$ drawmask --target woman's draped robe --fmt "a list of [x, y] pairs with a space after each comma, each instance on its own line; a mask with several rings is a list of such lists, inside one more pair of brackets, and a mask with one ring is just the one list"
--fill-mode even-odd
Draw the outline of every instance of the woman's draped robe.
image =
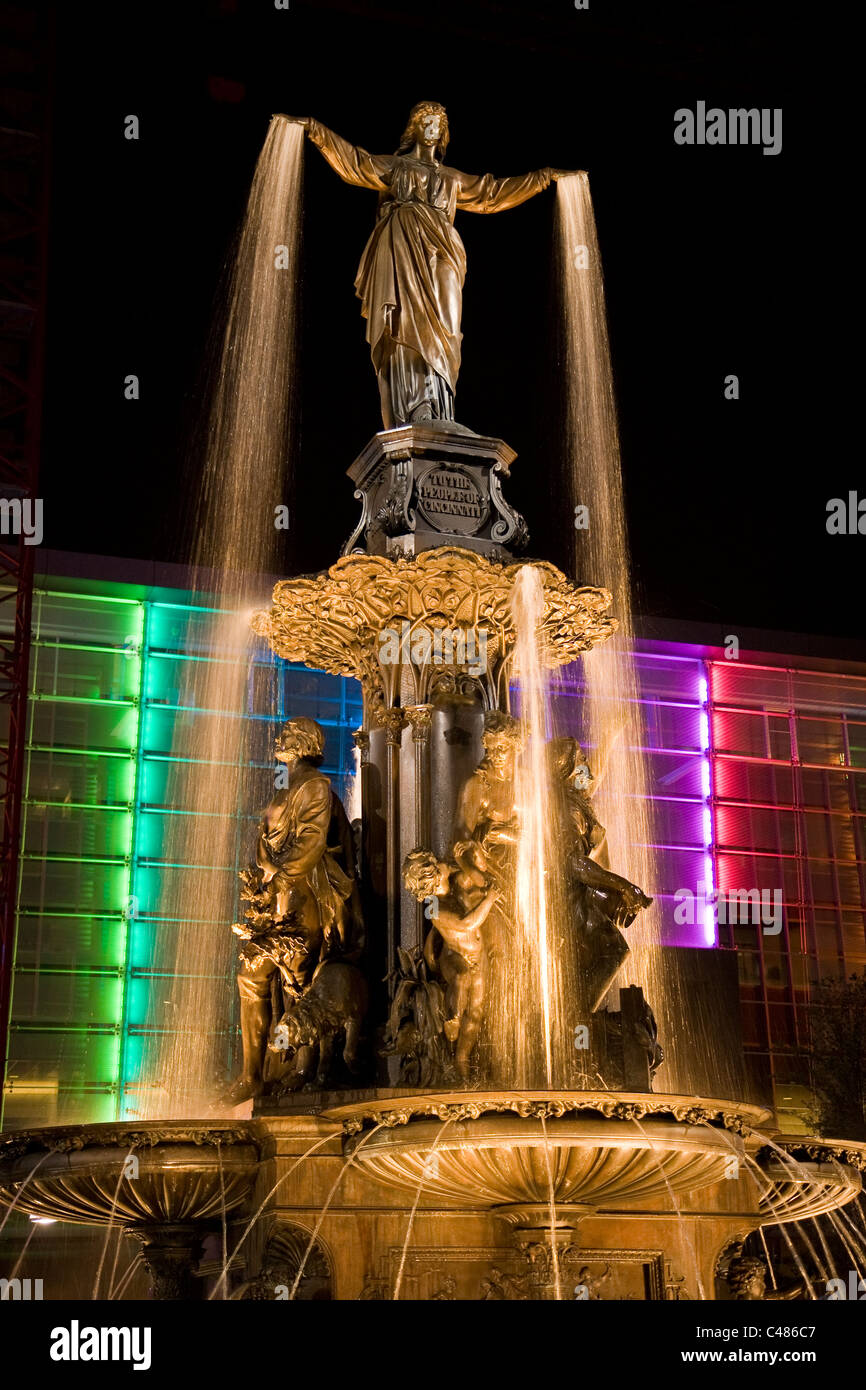
[[310, 120], [308, 135], [344, 182], [379, 192], [379, 218], [362, 256], [355, 284], [367, 325], [366, 335], [379, 382], [384, 427], [425, 419], [453, 419], [456, 382], [460, 367], [462, 292], [466, 268], [465, 248], [453, 224], [457, 208], [488, 214], [516, 207], [550, 184], [550, 169], [498, 180], [490, 174], [471, 176], [437, 162], [427, 163], [406, 155], [377, 156], [352, 145], [320, 123]]

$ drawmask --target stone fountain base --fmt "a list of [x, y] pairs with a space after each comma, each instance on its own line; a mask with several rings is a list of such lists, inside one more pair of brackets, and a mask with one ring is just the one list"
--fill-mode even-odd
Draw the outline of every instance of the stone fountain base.
[[[309, 1231], [330, 1270], [334, 1299], [389, 1299], [431, 1299], [571, 1298], [642, 1299], [715, 1298], [717, 1267], [724, 1252], [762, 1224], [803, 1218], [840, 1206], [858, 1194], [866, 1146], [804, 1141], [777, 1135], [766, 1108], [704, 1098], [603, 1092], [434, 1092], [383, 1090], [328, 1095], [302, 1094], [289, 1098], [290, 1108], [258, 1116], [274, 1140], [274, 1157], [263, 1166], [261, 1190], [279, 1181], [271, 1209], [276, 1231], [297, 1225]], [[768, 1134], [798, 1159], [797, 1182], [765, 1148]], [[322, 1144], [295, 1169], [298, 1158], [314, 1144]]]
[[[248, 1121], [98, 1125], [25, 1131], [0, 1139], [0, 1202], [30, 1214], [85, 1224], [120, 1226], [143, 1244], [153, 1297], [186, 1299], [202, 1294], [202, 1243], [226, 1222], [229, 1252], [239, 1243], [255, 1210], [262, 1209], [231, 1264], [227, 1287], [230, 1296], [275, 1299], [290, 1296], [342, 1299], [508, 1299], [593, 1298], [636, 1300], [714, 1298], [720, 1259], [761, 1224], [801, 1220], [841, 1206], [859, 1193], [866, 1145], [780, 1136], [771, 1129], [772, 1113], [759, 1107], [705, 1098], [604, 1092], [473, 1092], [373, 1090], [358, 1093], [299, 1093]], [[797, 1161], [792, 1170], [768, 1144], [768, 1137]]]

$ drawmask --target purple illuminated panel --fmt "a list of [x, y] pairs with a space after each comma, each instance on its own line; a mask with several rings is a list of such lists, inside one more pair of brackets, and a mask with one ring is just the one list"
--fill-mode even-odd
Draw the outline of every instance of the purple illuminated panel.
[[[647, 644], [638, 643], [634, 657], [644, 728], [643, 754], [649, 790], [649, 816], [658, 877], [654, 895], [660, 907], [664, 944], [707, 948], [717, 944], [715, 915], [712, 904], [715, 882], [712, 792], [712, 747], [705, 660], [686, 647], [679, 649], [686, 654], [650, 649]], [[582, 706], [585, 689], [580, 662], [560, 673], [554, 696], [555, 726], [582, 739], [592, 761], [592, 746], [584, 737]], [[691, 906], [683, 895], [691, 896]]]

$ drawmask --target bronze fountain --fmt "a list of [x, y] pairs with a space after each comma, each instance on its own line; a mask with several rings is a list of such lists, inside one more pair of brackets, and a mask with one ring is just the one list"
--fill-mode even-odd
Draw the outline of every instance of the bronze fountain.
[[[0, 1140], [0, 1201], [39, 1216], [124, 1226], [143, 1242], [156, 1297], [189, 1297], [203, 1236], [225, 1212], [239, 1232], [258, 1214], [238, 1265], [222, 1271], [220, 1294], [354, 1299], [551, 1298], [709, 1298], [752, 1230], [833, 1210], [859, 1193], [866, 1146], [777, 1134], [772, 1110], [744, 1088], [740, 1095], [714, 1094], [712, 1059], [702, 1058], [692, 1086], [665, 1093], [665, 1041], [641, 987], [629, 983], [628, 929], [651, 900], [610, 866], [586, 755], [573, 738], [549, 743], [543, 792], [562, 910], [558, 948], [574, 979], [567, 1028], [579, 1019], [585, 1045], [554, 1078], [541, 1066], [540, 1015], [530, 987], [516, 993], [517, 847], [523, 827], [514, 785], [528, 733], [510, 707], [516, 635], [513, 595], [520, 571], [533, 564], [543, 607], [536, 639], [548, 667], [567, 664], [617, 632], [606, 589], [575, 585], [545, 560], [523, 560], [529, 529], [502, 492], [515, 454], [502, 440], [478, 435], [454, 420], [465, 253], [453, 222], [458, 209], [486, 213], [512, 208], [566, 174], [548, 169], [510, 179], [466, 175], [445, 164], [448, 116], [436, 102], [416, 105], [395, 155], [369, 155], [310, 118], [298, 123], [344, 181], [379, 192], [379, 213], [356, 279], [379, 388], [383, 426], [348, 470], [362, 514], [340, 558], [324, 573], [283, 580], [253, 626], [278, 656], [361, 682], [365, 718], [356, 734], [363, 809], [358, 836], [320, 767], [325, 735], [312, 719], [290, 718], [277, 737], [276, 758], [284, 773], [259, 825], [253, 864], [241, 875], [246, 920], [237, 924], [243, 1064], [216, 1120], [77, 1127], [15, 1134]], [[736, 983], [722, 952], [694, 951], [688, 969], [711, 979], [728, 1018], [719, 1048], [741, 1060]]]

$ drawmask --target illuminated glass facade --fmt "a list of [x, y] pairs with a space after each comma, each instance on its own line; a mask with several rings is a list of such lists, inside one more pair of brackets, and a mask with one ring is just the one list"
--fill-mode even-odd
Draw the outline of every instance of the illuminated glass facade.
[[[9, 1048], [5, 1084], [4, 1127], [114, 1120], [136, 1112], [134, 1093], [154, 979], [151, 946], [160, 925], [161, 884], [185, 867], [169, 863], [164, 849], [169, 816], [185, 813], [166, 805], [166, 787], [177, 748], [178, 721], [209, 718], [207, 712], [185, 710], [180, 702], [187, 662], [220, 658], [208, 645], [215, 615], [188, 594], [123, 585], [42, 578], [34, 598], [17, 935]], [[271, 659], [251, 662], [243, 715], [262, 724], [261, 768], [269, 771], [268, 746], [275, 720], [306, 713], [323, 724], [327, 737], [324, 768], [345, 795], [354, 765], [351, 732], [361, 721], [360, 689], [355, 683]], [[248, 852], [251, 825], [238, 816], [236, 862], [216, 869], [232, 878]]]
[[[737, 949], [745, 1047], [767, 1059], [777, 1105], [789, 1129], [801, 1127], [800, 1114], [808, 1103], [808, 1074], [802, 1050], [807, 1041], [805, 1008], [812, 982], [866, 970], [866, 671], [841, 674], [822, 661], [809, 669], [785, 655], [731, 659], [717, 648], [639, 642], [636, 654], [639, 695], [643, 708], [658, 860], [663, 877], [658, 887], [666, 942], [678, 945], [718, 945]], [[697, 910], [702, 896], [712, 902], [712, 889], [727, 901], [732, 892], [762, 892], [768, 904], [781, 903], [780, 923], [732, 922], [732, 911]], [[558, 711], [561, 722], [579, 733], [580, 672], [564, 683]], [[694, 925], [676, 921], [682, 889], [696, 895]]]
[[[167, 804], [166, 790], [179, 721], [208, 717], [181, 707], [185, 662], [209, 658], [213, 612], [178, 590], [42, 577], [35, 598], [18, 928], [4, 1119], [5, 1127], [118, 1118], [135, 1113], [134, 1086], [154, 979], [147, 960], [169, 875], [184, 870], [165, 859], [167, 818], [185, 811]], [[866, 969], [866, 670], [775, 656], [729, 658], [717, 647], [641, 641], [636, 654], [662, 882], [658, 886], [669, 943], [735, 947], [739, 957], [743, 1025], [747, 1047], [770, 1061], [777, 1101], [792, 1128], [806, 1100], [804, 1009], [813, 980]], [[262, 770], [270, 768], [267, 746], [275, 719], [303, 712], [319, 720], [327, 732], [325, 768], [345, 797], [353, 783], [352, 731], [361, 721], [360, 689], [355, 683], [264, 658], [251, 666], [243, 715], [262, 724]], [[675, 918], [678, 891], [780, 890], [782, 930], [768, 933], [758, 924], [716, 923], [711, 910], [684, 927]], [[556, 704], [559, 724], [580, 733], [580, 671], [575, 668], [560, 686]], [[232, 876], [247, 854], [252, 824], [238, 816], [236, 863], [217, 867]]]
[[805, 1007], [811, 982], [866, 970], [866, 675], [715, 659], [708, 663], [713, 753], [715, 861], [720, 892], [746, 887], [782, 892], [782, 930], [777, 934], [752, 926], [728, 925], [720, 928], [721, 942], [738, 948], [742, 1014], [746, 1046], [770, 1057], [778, 1109], [795, 1113], [805, 1105], [808, 1078], [796, 1051], [806, 1043]]

